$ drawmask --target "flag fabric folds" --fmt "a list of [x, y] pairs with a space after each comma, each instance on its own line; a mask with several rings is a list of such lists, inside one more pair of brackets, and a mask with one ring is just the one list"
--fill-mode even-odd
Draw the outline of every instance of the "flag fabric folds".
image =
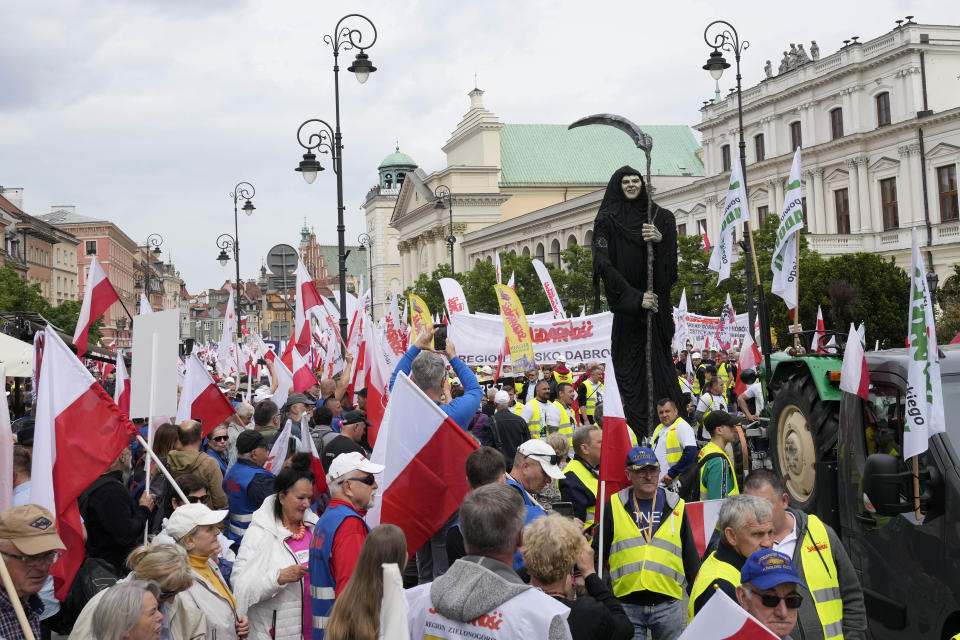
[[414, 294], [409, 294], [410, 321], [410, 342], [413, 343], [421, 334], [433, 331], [433, 320], [431, 316], [429, 308], [423, 299]]
[[119, 296], [94, 255], [91, 259], [84, 284], [84, 295], [72, 343], [77, 347], [77, 356], [81, 357], [87, 352], [89, 327], [106, 312], [112, 304], [120, 300]]
[[177, 424], [189, 419], [199, 420], [202, 424], [204, 437], [228, 417], [234, 413], [233, 406], [215, 383], [195, 353], [191, 354], [187, 361], [187, 368], [183, 386], [181, 392], [176, 419]]
[[811, 352], [819, 353], [823, 353], [824, 351], [823, 345], [820, 344], [824, 336], [825, 328], [821, 306], [819, 304], [816, 321], [816, 330], [810, 348]]
[[773, 273], [771, 292], [782, 298], [789, 309], [795, 309], [797, 305], [797, 287], [796, 283], [798, 254], [797, 233], [804, 228], [804, 216], [801, 183], [801, 150], [798, 146], [795, 152], [786, 190], [780, 223], [776, 235], [771, 266]]
[[294, 340], [301, 353], [306, 353], [311, 346], [310, 311], [316, 307], [323, 307], [323, 303], [314, 283], [302, 260], [299, 260], [296, 272], [296, 284], [295, 303]]
[[153, 309], [148, 297], [145, 293], [141, 293], [140, 307], [138, 315], [144, 315], [148, 314], [153, 313]]
[[536, 366], [536, 362], [531, 334], [525, 313], [518, 297], [514, 290], [504, 285], [496, 284], [494, 287], [499, 305], [505, 330], [505, 334], [510, 353], [512, 363], [523, 370], [527, 370]]
[[[738, 365], [738, 372], [742, 372], [747, 369], [756, 369], [762, 359], [762, 357], [759, 349], [749, 334], [745, 334], [743, 343], [741, 347]], [[740, 376], [737, 375], [734, 388], [735, 393], [739, 395], [746, 391], [747, 385], [740, 380]], [[762, 407], [760, 403], [763, 398], [758, 398], [758, 412]]]
[[[722, 218], [720, 224], [719, 238], [712, 251], [708, 268], [718, 273], [718, 284], [729, 277], [732, 258], [732, 252], [734, 241], [734, 233], [738, 225], [746, 221], [744, 212], [748, 211], [747, 206], [747, 198], [739, 155], [732, 167]], [[709, 249], [709, 244], [704, 233], [705, 250]]]
[[303, 393], [311, 387], [317, 384], [317, 380], [315, 375], [307, 362], [297, 349], [292, 349], [293, 373], [293, 387], [294, 393]]
[[859, 396], [864, 400], [868, 400], [869, 376], [863, 345], [860, 334], [851, 322], [849, 333], [845, 347], [841, 370], [840, 389]]
[[131, 395], [130, 380], [122, 354], [118, 355], [116, 363], [114, 401], [120, 409], [125, 415], [129, 416]]
[[452, 278], [441, 278], [439, 282], [449, 316], [451, 316], [456, 313], [469, 313], [469, 309], [464, 291], [460, 283], [456, 280]]
[[66, 551], [52, 569], [57, 599], [63, 600], [85, 556], [82, 527], [77, 501], [81, 493], [111, 466], [136, 431], [131, 422], [49, 325], [44, 331], [45, 338], [37, 398], [30, 502], [46, 507], [55, 515], [58, 532], [66, 547]]
[[372, 446], [376, 446], [379, 427], [383, 420], [389, 394], [389, 381], [392, 370], [388, 365], [386, 355], [386, 337], [378, 330], [373, 328], [368, 336], [366, 357], [368, 364], [365, 382], [367, 390], [367, 419], [370, 425], [367, 430], [367, 437]]
[[693, 619], [677, 640], [779, 640], [778, 636], [773, 633], [721, 590], [717, 590]]
[[556, 319], [565, 319], [566, 315], [558, 293], [547, 268], [539, 259], [533, 258], [532, 263], [543, 287]]

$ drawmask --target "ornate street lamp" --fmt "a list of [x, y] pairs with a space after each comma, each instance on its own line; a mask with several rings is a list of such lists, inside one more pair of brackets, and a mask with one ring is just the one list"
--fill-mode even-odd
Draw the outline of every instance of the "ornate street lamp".
[[700, 303], [702, 295], [703, 283], [698, 280], [694, 280], [691, 284], [692, 290], [694, 295], [695, 307], [695, 313], [700, 316]]
[[434, 192], [436, 197], [435, 208], [439, 210], [447, 209], [449, 213], [449, 234], [445, 239], [449, 248], [451, 272], [451, 277], [455, 275], [454, 262], [454, 247], [456, 240], [453, 229], [452, 198], [451, 190], [444, 184], [437, 186]]
[[371, 317], [373, 320], [374, 310], [374, 301], [373, 258], [373, 254], [374, 242], [368, 233], [361, 233], [358, 237], [359, 251], [367, 253], [369, 272], [369, 284], [371, 295], [370, 303]]

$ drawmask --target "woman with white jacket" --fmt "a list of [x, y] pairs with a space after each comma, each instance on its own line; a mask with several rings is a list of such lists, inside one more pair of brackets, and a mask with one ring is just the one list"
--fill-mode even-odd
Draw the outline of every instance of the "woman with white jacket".
[[309, 640], [312, 636], [312, 614], [309, 593], [309, 544], [317, 517], [309, 508], [313, 495], [314, 474], [303, 469], [283, 468], [275, 480], [275, 494], [267, 497], [262, 506], [253, 514], [251, 523], [245, 533], [234, 565], [232, 578], [238, 614], [248, 616], [251, 638], [269, 638], [271, 627], [275, 630], [274, 640]]

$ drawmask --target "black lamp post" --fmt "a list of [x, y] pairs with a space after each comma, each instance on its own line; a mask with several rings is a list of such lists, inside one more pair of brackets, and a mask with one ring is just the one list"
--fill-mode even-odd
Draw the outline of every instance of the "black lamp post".
[[691, 284], [692, 290], [694, 295], [695, 307], [695, 313], [700, 316], [700, 300], [701, 302], [703, 283], [698, 280], [694, 280]]
[[[718, 81], [730, 65], [721, 54], [720, 49], [733, 53], [736, 66], [736, 88], [738, 117], [739, 151], [742, 175], [746, 193], [747, 175], [745, 157], [745, 146], [743, 121], [741, 73], [740, 67], [741, 53], [749, 47], [749, 41], [741, 41], [735, 28], [728, 21], [716, 20], [708, 25], [704, 32], [704, 39], [707, 45], [713, 48], [703, 69], [707, 70], [713, 79]], [[768, 314], [762, 282], [754, 283], [754, 272], [750, 268], [751, 256], [754, 252], [752, 232], [749, 219], [744, 224], [744, 241], [743, 245], [747, 286], [746, 299], [748, 313], [749, 331], [753, 331], [755, 320], [759, 314], [761, 333], [761, 350], [765, 357], [766, 372], [769, 376], [770, 368], [769, 354], [771, 350]], [[759, 285], [757, 292], [757, 305], [755, 309], [753, 294], [755, 285]], [[714, 36], [708, 34], [715, 25]], [[754, 269], [757, 270], [755, 257], [753, 257]]]
[[[236, 238], [228, 234], [221, 234], [216, 241], [217, 246], [220, 250], [217, 259], [221, 266], [226, 266], [231, 257], [228, 251], [232, 252], [235, 263], [239, 264], [239, 257]], [[235, 286], [237, 292], [236, 303], [234, 311], [239, 315], [238, 311], [240, 298], [239, 277], [239, 268], [237, 267]], [[239, 318], [236, 324], [237, 331], [238, 343], [243, 338]]]
[[932, 305], [936, 306], [936, 294], [939, 280], [938, 276], [935, 271], [927, 271], [926, 277]]
[[373, 263], [372, 265], [374, 242], [368, 233], [361, 233], [358, 237], [359, 251], [367, 253], [369, 272], [369, 284], [371, 296], [370, 303], [371, 318], [373, 319], [374, 313], [374, 299]]
[[[312, 184], [323, 168], [317, 160], [314, 150], [330, 154], [336, 176], [338, 224], [338, 267], [340, 291], [340, 314], [341, 350], [345, 350], [347, 340], [346, 295], [346, 258], [342, 171], [342, 140], [340, 122], [339, 72], [338, 57], [341, 50], [359, 50], [353, 62], [347, 70], [353, 73], [361, 84], [366, 82], [370, 74], [376, 70], [365, 51], [375, 44], [377, 37], [377, 29], [370, 19], [360, 14], [349, 14], [338, 20], [332, 36], [327, 34], [322, 38], [332, 49], [334, 60], [335, 127], [331, 128], [329, 124], [319, 119], [310, 119], [301, 124], [297, 133], [298, 142], [306, 151], [296, 170], [301, 173], [308, 184]], [[341, 26], [348, 18], [357, 18], [365, 22], [372, 30], [372, 35], [367, 44], [363, 44], [364, 38], [359, 28]], [[314, 124], [313, 129], [319, 130], [304, 137], [304, 127]]]
[[[453, 230], [452, 197], [451, 190], [445, 185], [440, 184], [434, 191], [436, 198], [435, 208], [440, 210], [444, 209], [448, 209], [449, 213], [449, 234], [445, 239], [449, 248], [451, 272], [451, 277], [455, 275], [454, 260], [454, 247], [456, 240]], [[443, 200], [446, 199], [446, 204]]]
[[[256, 195], [254, 185], [244, 181], [237, 184], [229, 196], [234, 202], [235, 235], [221, 234], [216, 241], [217, 247], [221, 249], [217, 259], [221, 266], [225, 266], [231, 257], [227, 253], [228, 249], [232, 251], [235, 264], [235, 287], [236, 295], [234, 311], [237, 315], [236, 329], [238, 342], [242, 341], [242, 331], [239, 319], [242, 297], [240, 286], [239, 252], [238, 231], [238, 211], [243, 210], [248, 217], [254, 212], [255, 207], [250, 200]], [[239, 207], [239, 200], [244, 200], [244, 204]]]
[[146, 253], [146, 261], [142, 278], [137, 279], [134, 286], [137, 291], [142, 288], [145, 292], [147, 301], [150, 302], [151, 289], [150, 286], [150, 274], [151, 270], [150, 257], [150, 252], [157, 256], [162, 255], [161, 247], [163, 243], [163, 239], [161, 235], [156, 233], [152, 233], [147, 236], [145, 243]]

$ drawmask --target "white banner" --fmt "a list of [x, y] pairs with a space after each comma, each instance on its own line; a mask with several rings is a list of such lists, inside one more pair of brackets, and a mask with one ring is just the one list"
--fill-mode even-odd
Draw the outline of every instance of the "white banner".
[[532, 263], [546, 293], [549, 302], [554, 313], [554, 317], [558, 319], [566, 319], [565, 311], [548, 270], [540, 260], [535, 258]]
[[795, 152], [776, 238], [771, 266], [773, 274], [771, 292], [782, 298], [790, 310], [797, 307], [797, 281], [798, 241], [797, 234], [804, 226], [804, 213], [802, 203], [801, 180], [801, 151], [799, 146]]
[[[716, 342], [717, 329], [720, 323], [720, 317], [708, 316], [703, 316], [691, 313], [686, 313], [687, 341], [692, 343], [696, 349], [702, 348], [709, 342], [709, 348], [721, 348]], [[729, 336], [733, 344], [737, 346], [742, 345], [747, 332], [749, 323], [748, 314], [736, 314], [735, 322], [729, 327]], [[680, 310], [674, 306], [675, 318], [680, 314]]]
[[739, 154], [733, 165], [724, 208], [721, 221], [720, 230], [717, 243], [714, 248], [707, 268], [718, 273], [718, 284], [729, 277], [732, 257], [732, 250], [735, 230], [737, 225], [745, 221], [743, 212], [747, 211], [747, 199]]
[[469, 313], [466, 297], [461, 284], [456, 280], [452, 278], [441, 278], [439, 282], [449, 316], [452, 318], [453, 314], [458, 313]]

